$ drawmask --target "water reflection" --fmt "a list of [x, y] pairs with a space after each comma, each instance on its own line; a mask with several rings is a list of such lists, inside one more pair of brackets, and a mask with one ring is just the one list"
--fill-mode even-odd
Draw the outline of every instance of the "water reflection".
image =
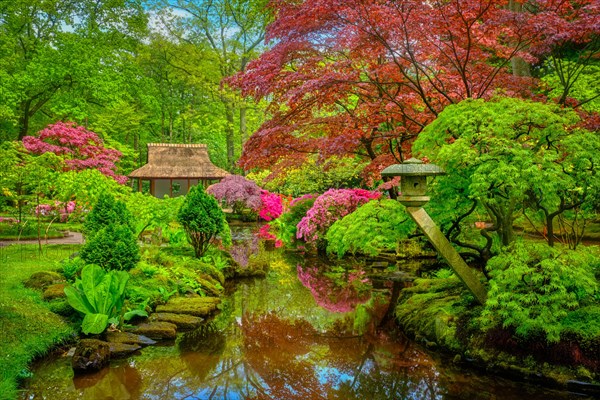
[[[503, 383], [497, 387], [488, 380], [454, 373], [399, 334], [376, 331], [377, 319], [385, 315], [387, 294], [368, 290], [370, 284], [359, 269], [324, 273], [311, 260], [298, 265], [298, 261], [275, 258], [272, 262], [272, 270], [267, 278], [241, 282], [233, 293], [224, 300], [221, 313], [208, 325], [180, 336], [174, 346], [154, 346], [143, 349], [140, 355], [116, 362], [99, 373], [74, 378], [67, 358], [46, 361], [38, 366], [21, 397], [32, 399], [359, 399], [526, 398], [530, 400], [549, 398], [548, 392], [535, 388], [533, 393], [526, 393], [520, 385]], [[370, 328], [357, 333], [356, 323], [359, 319], [368, 321]], [[350, 286], [341, 285], [344, 275], [352, 282]]]

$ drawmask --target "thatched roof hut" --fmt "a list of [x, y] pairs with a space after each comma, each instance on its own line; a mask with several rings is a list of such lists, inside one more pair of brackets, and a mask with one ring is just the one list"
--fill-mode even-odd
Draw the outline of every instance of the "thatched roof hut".
[[230, 173], [214, 165], [210, 160], [206, 144], [181, 144], [159, 143], [148, 143], [148, 163], [140, 168], [130, 173], [128, 177], [138, 179], [138, 187], [141, 192], [144, 181], [149, 181], [149, 192], [155, 196], [160, 197], [186, 194], [192, 185], [201, 184], [206, 186], [219, 181]]

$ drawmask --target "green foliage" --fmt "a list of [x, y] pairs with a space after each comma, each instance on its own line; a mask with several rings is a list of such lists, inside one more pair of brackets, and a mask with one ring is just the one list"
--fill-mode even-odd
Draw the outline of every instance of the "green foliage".
[[560, 323], [568, 314], [570, 310], [575, 310], [583, 306], [594, 302], [594, 295], [598, 293], [599, 287], [594, 274], [594, 267], [600, 263], [600, 259], [587, 251], [559, 251], [543, 244], [515, 242], [509, 251], [490, 259], [487, 266], [491, 276], [488, 297], [481, 319], [484, 327], [488, 328], [499, 326], [506, 328], [513, 328], [518, 335], [526, 338], [544, 334], [549, 342], [557, 342], [565, 327]]
[[65, 278], [69, 281], [73, 281], [84, 267], [85, 263], [82, 258], [78, 257], [68, 258], [60, 262], [60, 268]]
[[130, 275], [123, 271], [111, 271], [107, 273], [100, 267], [92, 264], [83, 268], [81, 278], [76, 280], [74, 284], [65, 288], [65, 292], [68, 301], [71, 306], [78, 311], [84, 314], [84, 318], [82, 322], [82, 331], [86, 334], [100, 334], [105, 330], [109, 323], [118, 323], [117, 317], [119, 316], [125, 300], [125, 288]]
[[87, 263], [100, 265], [109, 270], [122, 270], [126, 271], [134, 267], [140, 259], [139, 247], [135, 238], [131, 230], [126, 226], [118, 226], [110, 225], [100, 229], [97, 233], [87, 240], [81, 251], [81, 258]]
[[124, 226], [131, 230], [132, 224], [132, 218], [124, 202], [116, 200], [111, 194], [101, 194], [93, 208], [87, 215], [83, 226], [84, 232], [88, 237], [93, 236], [103, 228], [115, 225]]
[[225, 245], [231, 243], [230, 231], [223, 212], [214, 197], [206, 194], [201, 186], [194, 186], [190, 190], [186, 197], [184, 202], [179, 211], [177, 217], [179, 222], [183, 227], [186, 232], [189, 242], [194, 249], [196, 257], [201, 257], [207, 250], [209, 245], [213, 242], [217, 235], [221, 235], [222, 240]]
[[304, 198], [296, 199], [290, 206], [288, 210], [281, 215], [280, 217], [269, 223], [274, 230], [277, 238], [287, 245], [290, 245], [297, 242], [296, 236], [298, 223], [305, 217], [307, 212], [313, 205], [317, 196], [307, 196]]
[[477, 211], [488, 214], [486, 220], [491, 222], [504, 246], [514, 241], [513, 222], [524, 210], [538, 212], [544, 214], [548, 232], [548, 241], [552, 245], [553, 218], [569, 210], [578, 210], [591, 201], [600, 190], [600, 182], [597, 178], [597, 167], [600, 163], [600, 136], [575, 127], [580, 119], [574, 111], [554, 105], [509, 98], [497, 98], [492, 101], [468, 100], [446, 107], [432, 123], [426, 127], [414, 144], [414, 150], [445, 168], [450, 174], [436, 179], [439, 191], [446, 194], [444, 201], [451, 200], [446, 206], [466, 211], [475, 201], [479, 207]]
[[134, 192], [125, 198], [127, 208], [133, 217], [134, 234], [138, 237], [148, 229], [155, 229], [159, 228], [164, 233], [177, 218], [177, 213], [184, 199], [183, 197], [176, 197], [172, 198], [166, 197], [162, 199], [157, 198], [148, 194], [144, 194], [139, 192]]
[[415, 225], [406, 213], [404, 206], [392, 199], [383, 199], [385, 200], [372, 201], [361, 206], [357, 210], [334, 223], [328, 230], [326, 235], [328, 252], [336, 253], [341, 258], [348, 252], [353, 254], [358, 253], [375, 256], [386, 250], [395, 250], [398, 240], [408, 237], [408, 234], [414, 231]]

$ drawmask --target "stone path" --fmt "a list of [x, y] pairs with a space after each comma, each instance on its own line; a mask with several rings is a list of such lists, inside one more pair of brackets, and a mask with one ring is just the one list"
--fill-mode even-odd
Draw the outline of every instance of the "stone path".
[[[42, 245], [49, 244], [83, 244], [84, 240], [83, 235], [79, 232], [67, 232], [66, 236], [61, 238], [42, 239]], [[0, 240], [0, 247], [8, 246], [12, 244], [37, 244], [39, 240], [35, 239], [33, 240], [22, 240], [18, 241], [14, 240]]]

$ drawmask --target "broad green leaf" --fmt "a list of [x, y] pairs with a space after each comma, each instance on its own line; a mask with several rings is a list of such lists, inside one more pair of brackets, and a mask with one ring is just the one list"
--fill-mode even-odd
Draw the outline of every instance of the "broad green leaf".
[[105, 314], [100, 314], [94, 313], [96, 314], [86, 314], [83, 320], [82, 325], [82, 329], [83, 333], [88, 334], [99, 334], [103, 332], [106, 328], [108, 324], [108, 316]]

